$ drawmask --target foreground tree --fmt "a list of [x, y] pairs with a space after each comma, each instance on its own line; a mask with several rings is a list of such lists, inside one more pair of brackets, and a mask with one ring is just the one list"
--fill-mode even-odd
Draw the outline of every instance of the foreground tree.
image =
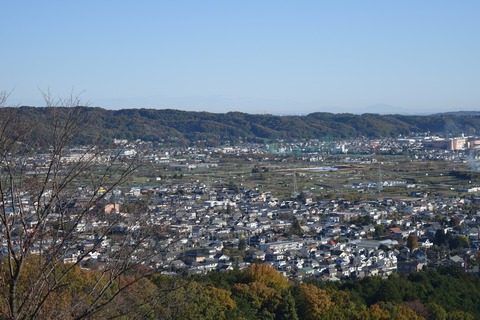
[[[133, 215], [105, 214], [104, 208], [113, 193], [138, 168], [138, 162], [133, 159], [125, 160], [114, 146], [100, 148], [92, 138], [90, 145], [72, 151], [72, 141], [91, 121], [80, 106], [80, 100], [73, 96], [66, 99], [53, 99], [48, 93], [44, 94], [45, 104], [45, 121], [49, 121], [49, 132], [39, 132], [37, 124], [21, 118], [18, 108], [6, 107], [7, 94], [3, 91], [0, 95], [0, 231], [2, 260], [0, 267], [0, 311], [3, 317], [10, 319], [23, 319], [48, 318], [73, 319], [96, 318], [107, 309], [110, 315], [114, 315], [112, 305], [125, 298], [124, 293], [134, 287], [142, 284], [142, 279], [151, 269], [144, 267], [156, 252], [147, 252], [142, 245], [151, 239], [152, 230], [148, 223], [146, 215]], [[97, 266], [98, 271], [83, 275], [84, 279], [79, 280], [79, 267], [91, 262], [100, 251], [104, 258]], [[107, 241], [115, 242], [116, 246], [108, 245]]]

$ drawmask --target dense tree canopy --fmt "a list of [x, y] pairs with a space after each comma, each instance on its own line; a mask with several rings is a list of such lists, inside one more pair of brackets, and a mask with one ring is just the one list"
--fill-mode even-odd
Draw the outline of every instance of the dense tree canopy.
[[[415, 273], [405, 276], [395, 274], [386, 279], [374, 277], [337, 283], [310, 282], [298, 283], [290, 282], [267, 264], [257, 264], [244, 271], [237, 270], [221, 273], [214, 273], [203, 276], [167, 276], [155, 274], [136, 282], [121, 293], [115, 303], [97, 313], [94, 317], [130, 317], [148, 319], [343, 319], [480, 319], [480, 306], [477, 302], [480, 298], [480, 277], [454, 267], [445, 267], [438, 270]], [[95, 283], [102, 274], [97, 271], [83, 270], [76, 267], [65, 280], [65, 286], [48, 297], [39, 317], [70, 319], [75, 318], [75, 307], [79, 307], [78, 302], [88, 303], [90, 283]], [[20, 285], [27, 284], [30, 278], [26, 275], [37, 272], [32, 262], [24, 271]], [[8, 312], [1, 299], [0, 304], [0, 318]], [[108, 300], [116, 291], [114, 287], [103, 298]], [[120, 280], [127, 282], [132, 281], [128, 277], [136, 277], [133, 273]], [[5, 286], [1, 286], [0, 294], [4, 294]]]
[[[230, 112], [225, 114], [202, 112], [191, 112], [168, 109], [161, 110], [143, 109], [108, 110], [89, 107], [78, 107], [80, 116], [79, 121], [90, 128], [74, 139], [76, 143], [85, 144], [100, 136], [100, 141], [110, 141], [114, 138], [183, 144], [202, 140], [212, 144], [222, 141], [262, 141], [270, 139], [304, 139], [345, 138], [362, 136], [371, 138], [390, 137], [428, 131], [440, 134], [455, 134], [477, 132], [480, 128], [480, 116], [473, 114], [441, 114], [425, 116], [412, 116], [367, 114], [357, 115], [349, 114], [315, 113], [303, 116], [283, 116], [248, 114], [237, 112]], [[47, 137], [51, 129], [49, 120], [56, 114], [66, 113], [67, 109], [59, 107], [21, 107], [17, 108], [0, 108], [0, 117], [7, 113], [14, 111], [22, 123], [38, 123], [32, 138], [41, 141]]]

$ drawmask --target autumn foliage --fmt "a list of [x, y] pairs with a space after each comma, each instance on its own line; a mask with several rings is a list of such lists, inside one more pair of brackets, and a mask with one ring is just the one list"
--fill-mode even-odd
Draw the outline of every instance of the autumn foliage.
[[[110, 286], [100, 302], [107, 305], [98, 312], [83, 318], [90, 319], [116, 318], [121, 319], [137, 318], [142, 319], [293, 319], [332, 319], [336, 320], [349, 319], [383, 320], [392, 319], [402, 320], [419, 319], [476, 319], [480, 313], [477, 302], [480, 283], [479, 277], [453, 268], [416, 273], [406, 277], [395, 275], [386, 279], [375, 277], [337, 283], [312, 281], [292, 282], [267, 264], [255, 264], [243, 271], [236, 270], [223, 273], [214, 273], [202, 276], [168, 276], [157, 274], [144, 277], [134, 272], [121, 276], [115, 286]], [[108, 279], [108, 272], [85, 270], [76, 267], [63, 281], [62, 285], [45, 297], [44, 307], [38, 313], [38, 319], [82, 319], [80, 312], [85, 305], [91, 304], [96, 295], [91, 293], [92, 284], [97, 283], [96, 290], [101, 290], [101, 284]], [[19, 294], [26, 294], [33, 275], [38, 272], [34, 256], [25, 265], [21, 278]], [[7, 292], [3, 284], [0, 288], [0, 318], [8, 318], [8, 309], [4, 303]], [[129, 284], [127, 288], [119, 292], [116, 288], [125, 284]], [[458, 300], [457, 295], [465, 298]], [[0, 271], [6, 271], [3, 266]], [[68, 268], [69, 264], [61, 267]]]

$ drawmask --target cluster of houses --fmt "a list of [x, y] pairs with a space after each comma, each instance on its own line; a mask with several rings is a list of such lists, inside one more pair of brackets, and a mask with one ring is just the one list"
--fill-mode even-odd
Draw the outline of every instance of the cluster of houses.
[[[332, 281], [349, 278], [358, 278], [372, 275], [387, 276], [393, 272], [410, 272], [447, 264], [452, 264], [475, 270], [480, 251], [480, 214], [472, 211], [480, 201], [475, 195], [467, 198], [415, 197], [398, 200], [387, 198], [366, 201], [350, 201], [340, 198], [317, 201], [309, 198], [286, 201], [279, 200], [266, 190], [238, 188], [212, 188], [199, 181], [179, 184], [159, 179], [157, 186], [121, 187], [115, 189], [110, 196], [94, 204], [80, 222], [72, 225], [78, 241], [64, 244], [62, 259], [63, 263], [80, 263], [83, 268], [101, 268], [117, 257], [122, 248], [129, 245], [125, 239], [136, 234], [142, 234], [143, 243], [128, 258], [167, 274], [220, 272], [245, 267], [254, 262], [267, 263], [289, 278], [299, 280], [309, 277]], [[145, 152], [136, 146], [122, 143], [123, 157], [137, 156], [136, 149], [146, 159], [153, 162], [170, 163], [170, 168], [191, 170], [195, 166], [215, 167], [208, 153], [200, 153], [192, 148], [183, 153], [171, 150], [153, 154], [144, 145]], [[87, 188], [70, 197], [71, 213], [61, 217], [53, 213], [49, 216], [48, 227], [53, 228], [60, 218], [76, 220], [75, 211], [93, 204], [87, 201], [94, 191]], [[435, 238], [440, 232], [452, 238], [461, 237], [468, 240], [460, 247], [450, 248], [447, 242], [439, 243]], [[37, 221], [33, 213], [28, 221], [18, 220], [11, 228], [33, 232]], [[34, 207], [30, 196], [26, 192], [17, 200], [25, 212]], [[0, 225], [0, 256], [7, 253], [6, 229]], [[222, 147], [222, 153], [252, 152], [252, 148]], [[25, 232], [12, 233], [14, 245], [20, 250]], [[4, 216], [13, 217], [18, 214], [11, 204], [3, 203]], [[172, 160], [175, 155], [184, 155], [199, 160], [194, 164]], [[42, 250], [41, 243], [33, 243], [28, 251], [34, 255]], [[43, 245], [60, 240], [50, 236], [42, 238]], [[408, 246], [408, 236], [414, 236], [417, 244]], [[392, 185], [405, 185], [400, 181], [390, 181]], [[113, 227], [110, 221], [118, 221]], [[69, 159], [76, 160], [74, 153]], [[148, 235], [141, 232], [148, 229]]]
[[[268, 263], [289, 278], [300, 279], [313, 276], [320, 279], [331, 280], [362, 277], [372, 275], [387, 276], [393, 272], [411, 272], [447, 264], [454, 264], [465, 268], [475, 266], [480, 246], [479, 235], [480, 215], [466, 209], [476, 202], [477, 198], [414, 198], [401, 201], [383, 199], [360, 202], [353, 202], [340, 199], [311, 202], [281, 201], [272, 197], [270, 193], [257, 190], [240, 190], [236, 192], [226, 189], [214, 191], [216, 199], [202, 202], [195, 195], [208, 191], [200, 185], [182, 185], [182, 197], [172, 202], [175, 186], [154, 189], [154, 195], [150, 208], [155, 218], [150, 222], [167, 226], [170, 233], [168, 244], [155, 266], [164, 273], [177, 273], [181, 272], [202, 273], [243, 268], [254, 262]], [[450, 250], [447, 243], [434, 245], [437, 232], [468, 239], [466, 246]], [[407, 247], [407, 239], [411, 234], [417, 238], [417, 245], [411, 248]], [[301, 225], [301, 232], [291, 233], [295, 221]]]

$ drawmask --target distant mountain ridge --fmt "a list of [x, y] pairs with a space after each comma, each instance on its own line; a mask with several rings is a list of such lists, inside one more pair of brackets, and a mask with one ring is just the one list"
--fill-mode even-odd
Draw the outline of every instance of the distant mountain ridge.
[[437, 113], [433, 115], [450, 115], [467, 116], [480, 116], [480, 111], [451, 111], [449, 112]]
[[[196, 141], [202, 141], [206, 143], [217, 143], [228, 140], [233, 142], [244, 141], [255, 142], [278, 139], [284, 140], [366, 137], [372, 138], [395, 137], [423, 132], [443, 134], [476, 134], [480, 129], [480, 113], [473, 112], [445, 113], [425, 116], [365, 114], [357, 115], [346, 113], [339, 114], [324, 112], [318, 112], [300, 116], [277, 116], [266, 114], [250, 114], [239, 112], [217, 113], [185, 111], [170, 109], [132, 109], [110, 110], [94, 107], [77, 107], [73, 108], [81, 114], [79, 120], [85, 128], [77, 138], [76, 143], [84, 143], [97, 136], [103, 141], [110, 141], [115, 138], [120, 139], [166, 142], [181, 144], [189, 144]], [[29, 122], [37, 124], [31, 139], [44, 139], [52, 129], [52, 117], [65, 115], [73, 109], [66, 108], [19, 107], [17, 108], [0, 108], [0, 118], [8, 112], [14, 112], [19, 121]]]

